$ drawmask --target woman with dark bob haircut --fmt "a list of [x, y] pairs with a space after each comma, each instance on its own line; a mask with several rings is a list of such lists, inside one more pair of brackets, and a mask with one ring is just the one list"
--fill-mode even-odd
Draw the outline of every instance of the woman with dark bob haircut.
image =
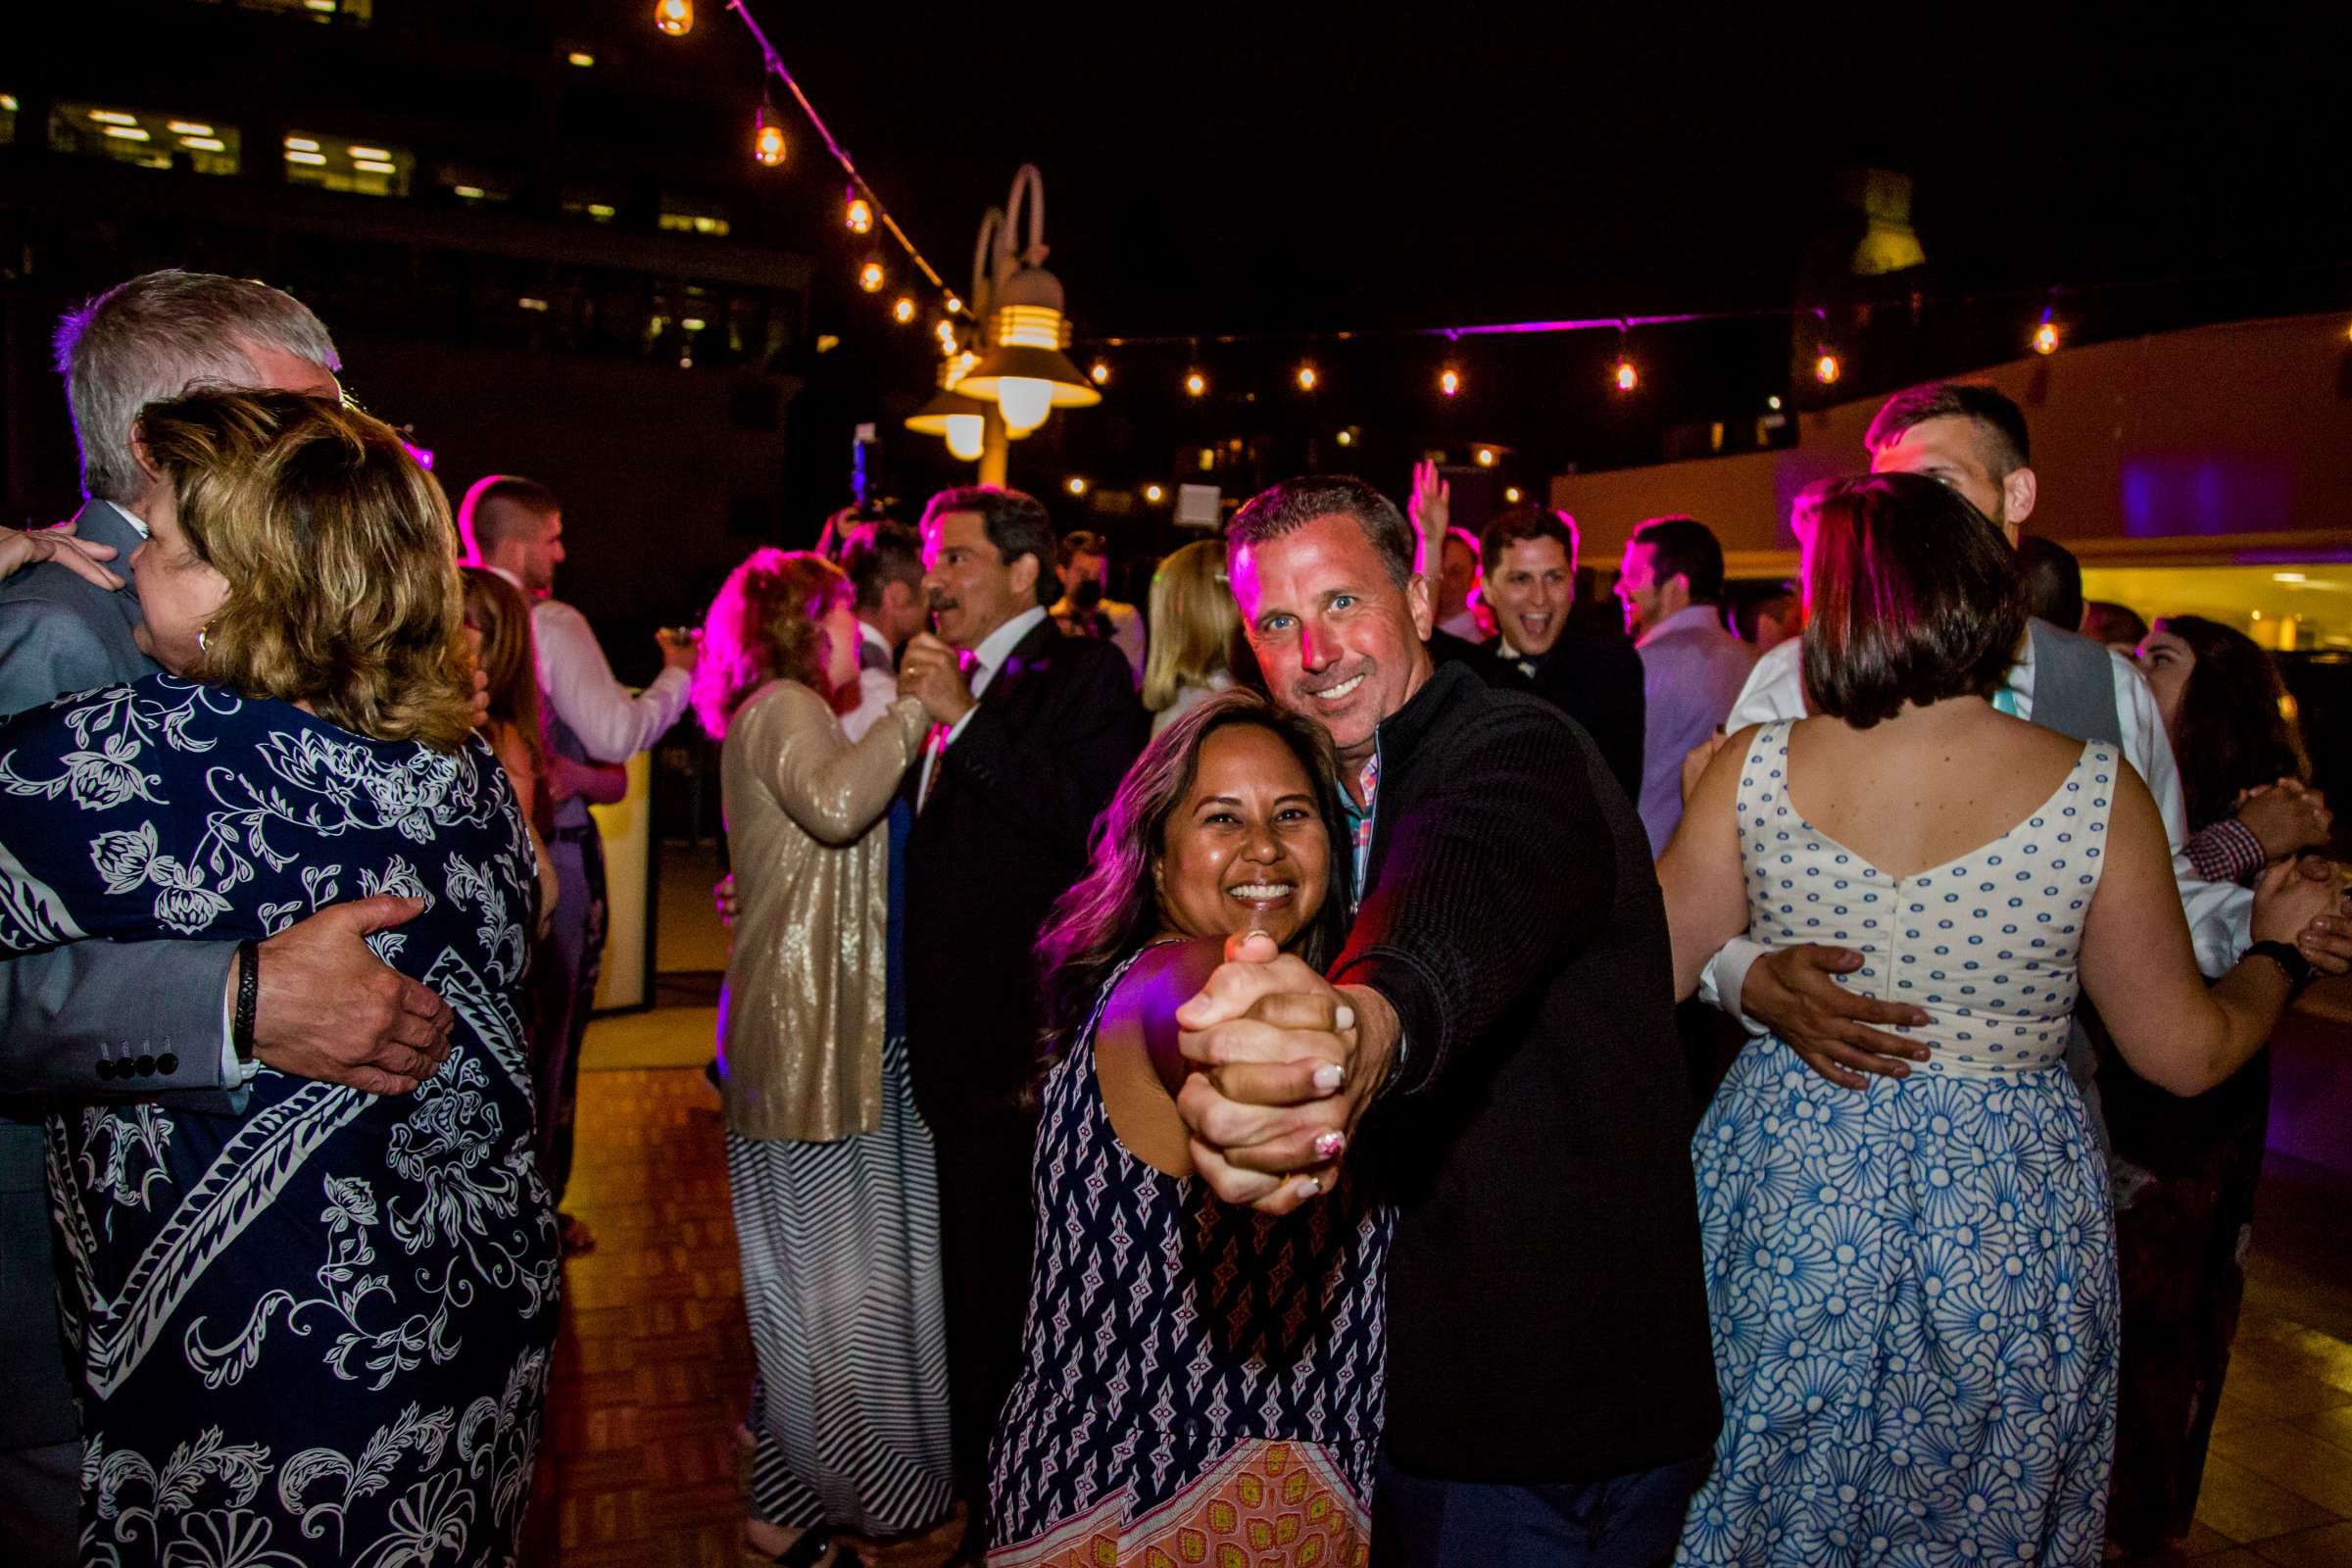
[[1955, 492], [1925, 476], [1889, 473], [1828, 486], [1805, 554], [1802, 667], [1813, 716], [1742, 730], [1708, 764], [1661, 864], [1680, 996], [1691, 995], [1706, 957], [1740, 933], [1774, 946], [1831, 943], [1862, 953], [1850, 988], [1924, 1010], [1925, 1063], [1851, 1091], [1822, 1081], [1786, 1043], [1768, 1035], [1742, 1050], [1693, 1140], [1724, 1423], [1712, 1472], [1689, 1512], [1679, 1560], [1704, 1564], [1969, 1560], [2085, 1566], [2099, 1562], [2117, 1406], [2118, 1287], [2105, 1159], [2063, 1060], [2078, 996], [2088, 995], [2136, 1071], [2172, 1095], [2217, 1084], [2257, 1050], [2308, 968], [2292, 944], [2330, 901], [2328, 885], [2280, 870], [2256, 893], [2253, 951], [2209, 992], [2195, 966], [2162, 821], [2146, 788], [2110, 744], [2078, 742], [2005, 714], [1992, 702], [2025, 626], [2000, 531]]
[[[554, 1209], [530, 1149], [533, 1107], [520, 1013], [537, 878], [521, 805], [473, 720], [454, 533], [442, 493], [389, 427], [363, 414], [297, 394], [207, 392], [146, 407], [138, 449], [156, 480], [132, 561], [141, 644], [161, 672], [16, 715], [0, 727], [0, 952], [20, 953], [84, 938], [232, 940], [231, 1035], [249, 1075], [241, 1114], [134, 1098], [53, 1110], [47, 1127], [53, 1230], [82, 1427], [80, 1561], [116, 1564], [486, 1565], [513, 1562], [531, 1479], [558, 1314], [561, 1266]], [[456, 1013], [447, 1057], [413, 1093], [388, 1095], [292, 1077], [251, 1060], [260, 942], [326, 905], [382, 893], [415, 900], [416, 915], [368, 940], [384, 962], [438, 992]]]
[[[1223, 1204], [1197, 1175], [1174, 1097], [1190, 1069], [1178, 1051], [1175, 1013], [1225, 957], [1325, 965], [1339, 951], [1348, 907], [1347, 834], [1329, 741], [1319, 726], [1240, 690], [1200, 702], [1172, 722], [1141, 755], [1097, 824], [1092, 873], [1063, 897], [1037, 948], [1052, 1010], [1034, 1174], [1038, 1238], [1022, 1367], [992, 1446], [992, 1566], [1257, 1560], [1278, 1537], [1290, 1562], [1362, 1562], [1382, 1406], [1384, 1272], [1392, 1220], [1337, 1169], [1338, 1134], [1316, 1145], [1331, 1197], [1280, 1218]], [[1337, 1063], [1223, 1070], [1337, 1074]]]

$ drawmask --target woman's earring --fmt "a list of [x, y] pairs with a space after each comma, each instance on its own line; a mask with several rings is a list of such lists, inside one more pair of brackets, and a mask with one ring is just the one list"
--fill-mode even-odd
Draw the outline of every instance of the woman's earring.
[[204, 652], [207, 648], [207, 633], [209, 629], [209, 623], [200, 626], [196, 639], [199, 651]]

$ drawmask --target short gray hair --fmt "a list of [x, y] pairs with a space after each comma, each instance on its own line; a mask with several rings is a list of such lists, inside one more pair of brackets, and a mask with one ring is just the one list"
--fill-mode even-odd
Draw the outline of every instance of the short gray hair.
[[198, 386], [252, 389], [263, 379], [247, 353], [247, 345], [292, 355], [334, 372], [341, 363], [326, 329], [304, 305], [277, 289], [247, 279], [172, 270], [143, 274], [96, 296], [63, 317], [55, 337], [55, 364], [64, 378], [81, 456], [83, 492], [116, 503], [128, 503], [146, 487], [130, 442], [136, 418], [148, 404], [178, 397]]

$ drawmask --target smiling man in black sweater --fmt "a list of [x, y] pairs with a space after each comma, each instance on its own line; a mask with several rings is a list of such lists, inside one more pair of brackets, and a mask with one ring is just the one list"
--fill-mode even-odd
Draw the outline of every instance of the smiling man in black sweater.
[[[1390, 1277], [1383, 1561], [1424, 1568], [1498, 1563], [1648, 1566], [1668, 1557], [1719, 1426], [1688, 1134], [1692, 1118], [1672, 1014], [1669, 934], [1642, 829], [1587, 734], [1555, 708], [1428, 662], [1429, 591], [1413, 572], [1409, 524], [1381, 494], [1353, 479], [1305, 478], [1275, 487], [1241, 511], [1228, 535], [1232, 587], [1275, 700], [1321, 722], [1333, 737], [1355, 817], [1359, 904], [1348, 948], [1325, 979], [1292, 958], [1225, 965], [1180, 1016], [1197, 1072], [1180, 1097], [1201, 1171], [1227, 1200], [1281, 1213], [1316, 1197], [1332, 1158], [1332, 1135], [1399, 1207]], [[1354, 1022], [1337, 1037], [1297, 1026], [1343, 1004]], [[1326, 1058], [1347, 1068], [1338, 1091], [1318, 1093], [1312, 1068]]]

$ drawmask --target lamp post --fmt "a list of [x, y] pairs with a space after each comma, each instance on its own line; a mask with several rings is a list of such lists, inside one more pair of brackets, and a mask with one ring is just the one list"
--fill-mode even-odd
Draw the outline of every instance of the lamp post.
[[[1049, 251], [1043, 240], [1044, 202], [1042, 176], [1034, 165], [1023, 165], [1016, 174], [1004, 209], [990, 208], [983, 220], [974, 255], [971, 326], [949, 346], [938, 396], [906, 421], [908, 429], [945, 435], [955, 456], [980, 459], [982, 483], [1001, 485], [1006, 481], [1010, 441], [1025, 437], [1043, 425], [1054, 409], [1088, 407], [1102, 402], [1102, 392], [1063, 353], [1069, 332], [1061, 284], [1042, 264]], [[971, 452], [972, 416], [980, 416], [978, 453]], [[1025, 216], [1028, 242], [1016, 251], [1013, 245]]]

